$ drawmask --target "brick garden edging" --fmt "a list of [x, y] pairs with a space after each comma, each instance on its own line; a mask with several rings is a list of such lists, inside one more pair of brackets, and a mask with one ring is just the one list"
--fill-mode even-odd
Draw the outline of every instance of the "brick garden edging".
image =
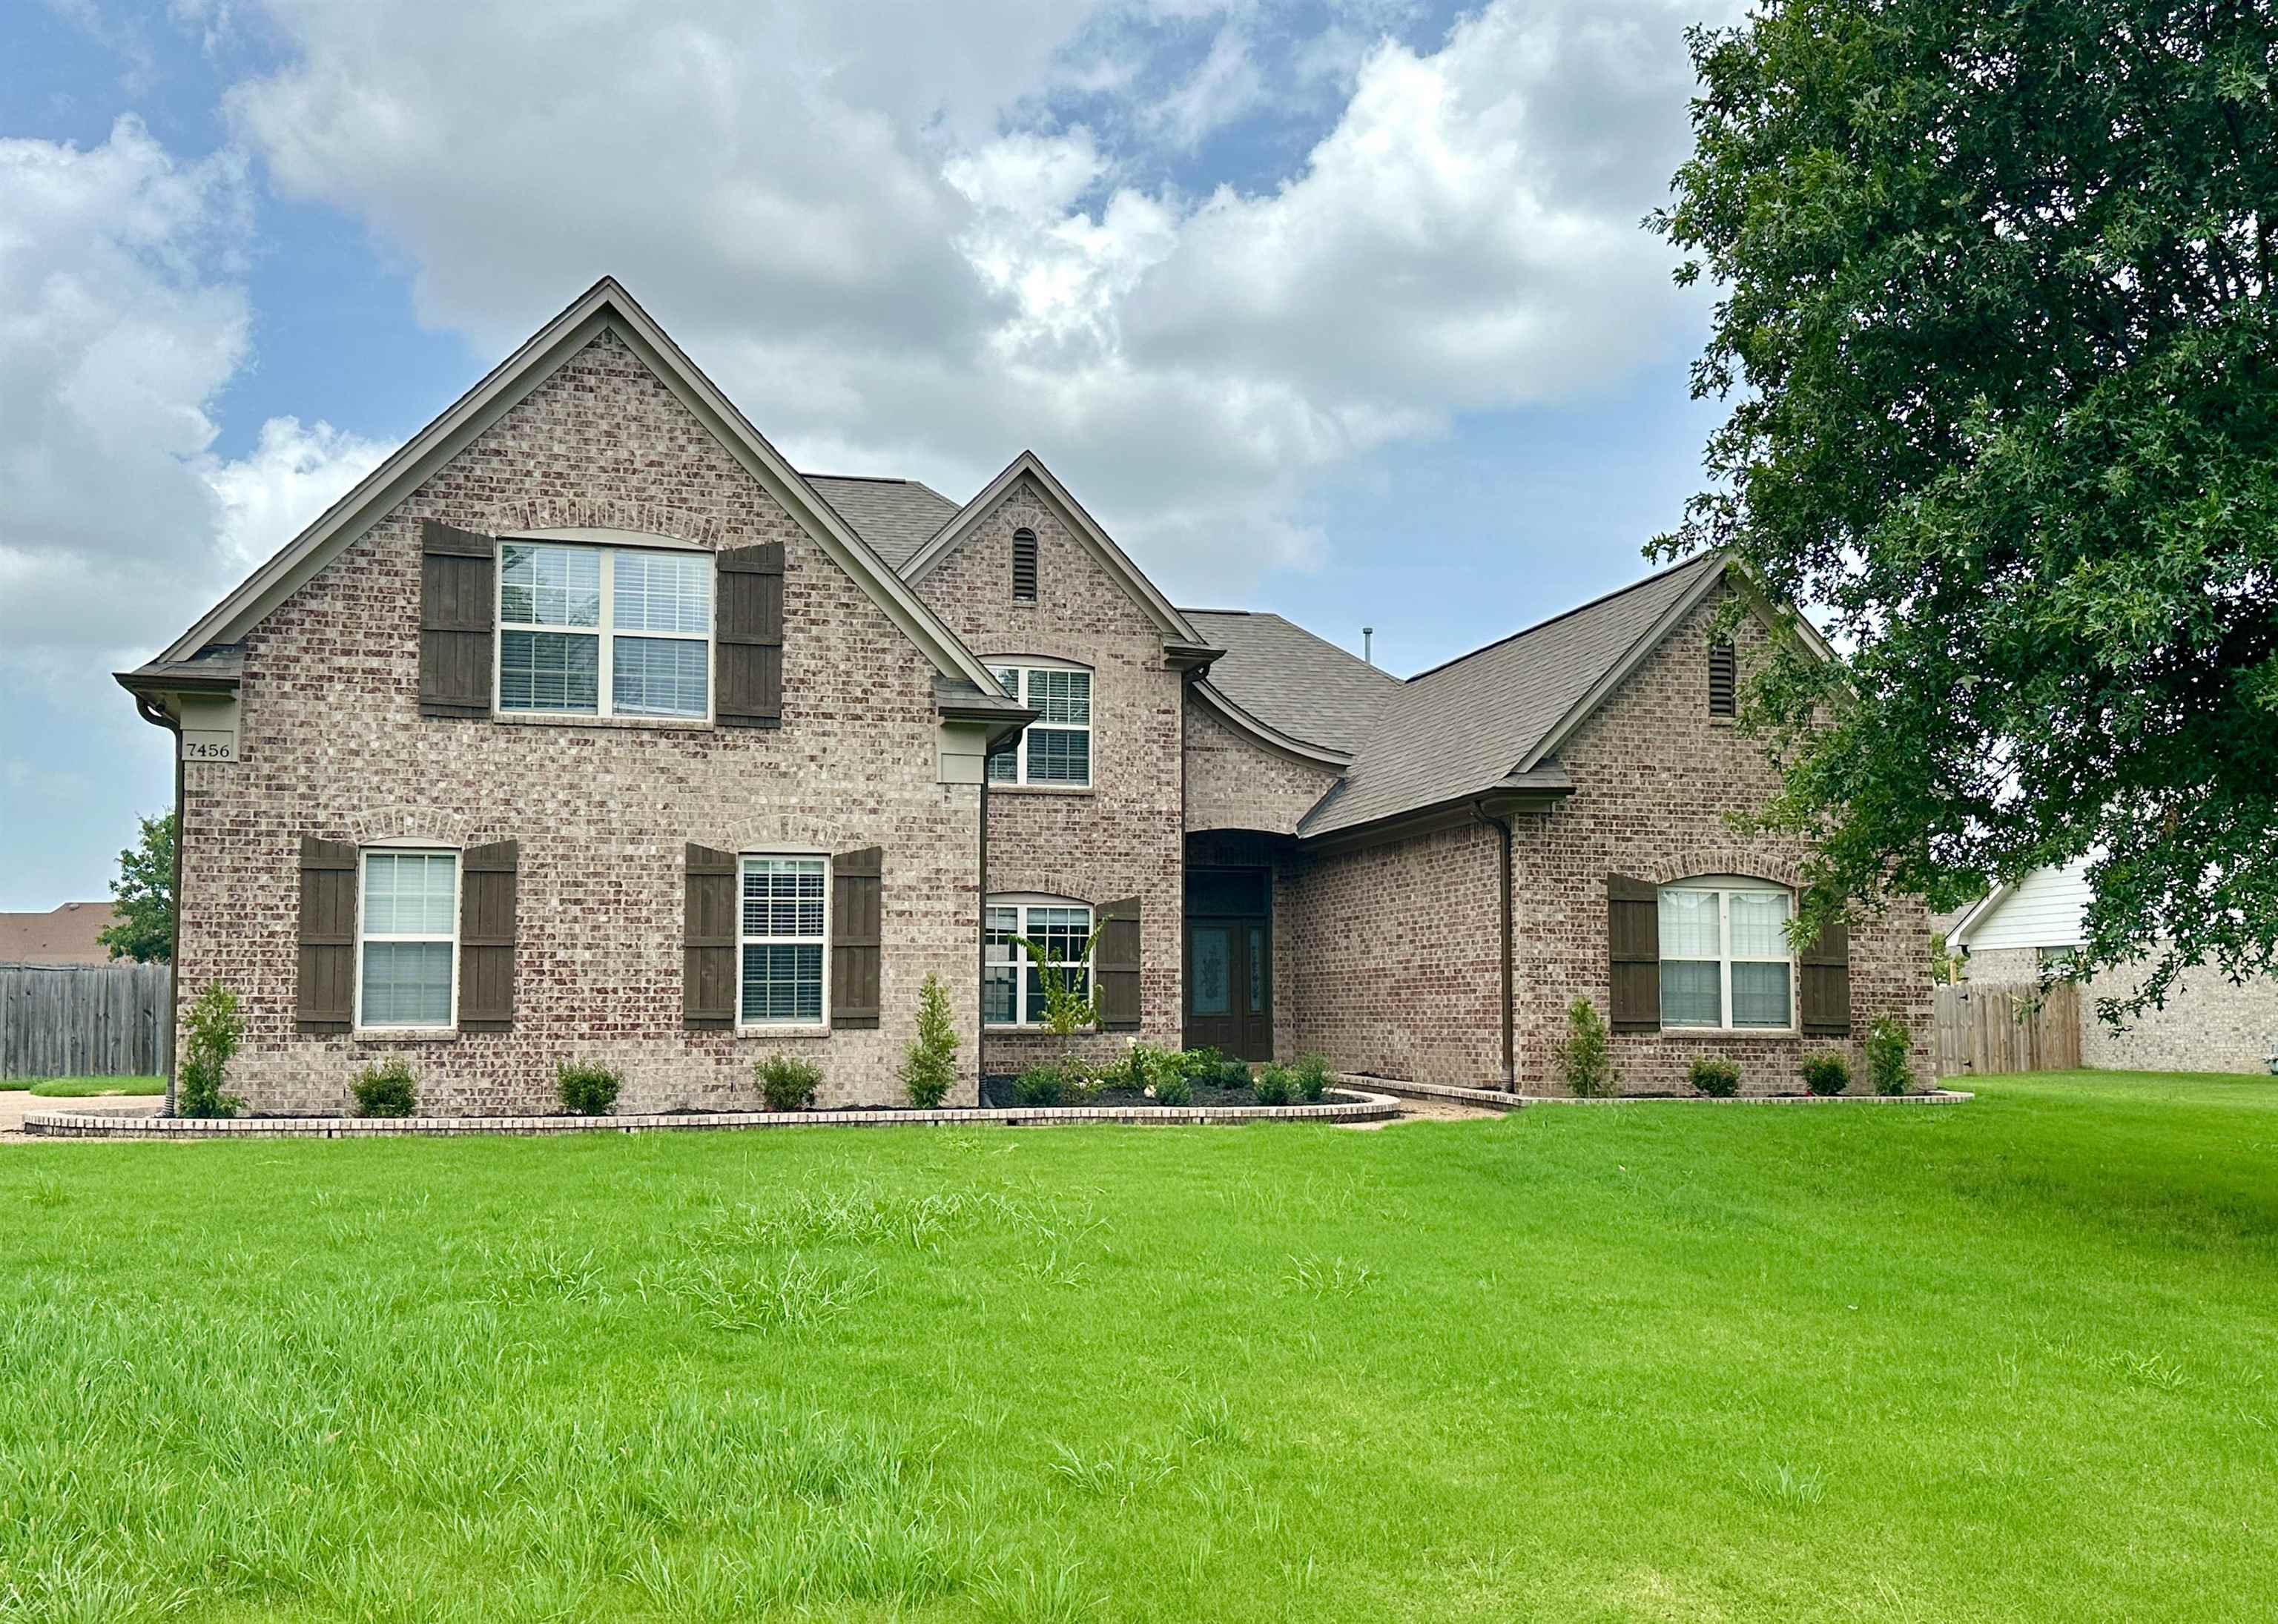
[[1399, 1101], [1389, 1096], [1353, 1091], [1354, 1099], [1286, 1106], [988, 1107], [638, 1115], [601, 1117], [547, 1116], [362, 1118], [314, 1117], [177, 1118], [120, 1113], [46, 1112], [27, 1115], [24, 1126], [28, 1136], [50, 1138], [133, 1138], [175, 1140], [239, 1138], [348, 1138], [385, 1137], [542, 1136], [609, 1132], [629, 1133], [830, 1126], [972, 1125], [1017, 1126], [1103, 1122], [1144, 1125], [1195, 1125], [1276, 1120], [1346, 1122], [1379, 1120], [1400, 1115]]

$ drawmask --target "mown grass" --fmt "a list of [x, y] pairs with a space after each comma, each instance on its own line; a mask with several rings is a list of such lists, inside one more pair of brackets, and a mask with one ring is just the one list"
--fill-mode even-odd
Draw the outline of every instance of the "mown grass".
[[28, 1092], [36, 1096], [53, 1098], [86, 1098], [110, 1095], [146, 1096], [164, 1095], [165, 1084], [164, 1076], [97, 1076], [29, 1079], [5, 1086], [28, 1086]]
[[1115, 1620], [2269, 1617], [2278, 1470], [2278, 1084], [2086, 1076], [1991, 1081], [1963, 1107], [1558, 1110], [1366, 1133], [1283, 1124], [1232, 1130], [873, 1130], [516, 1140], [27, 1147], [1, 1153], [0, 1618], [229, 1620]]

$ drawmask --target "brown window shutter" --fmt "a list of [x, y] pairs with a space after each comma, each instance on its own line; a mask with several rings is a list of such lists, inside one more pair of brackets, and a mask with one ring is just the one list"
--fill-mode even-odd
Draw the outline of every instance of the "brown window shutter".
[[685, 846], [685, 905], [684, 935], [684, 1021], [688, 1027], [733, 1026], [739, 979], [737, 972], [738, 859], [735, 854], [707, 848], [691, 842]]
[[466, 1030], [506, 1030], [513, 1024], [518, 883], [518, 842], [508, 840], [467, 848], [462, 854], [459, 1026]]
[[721, 550], [716, 555], [715, 640], [716, 693], [715, 712], [718, 724], [728, 726], [776, 728], [781, 723], [783, 672], [784, 548], [779, 541]]
[[1016, 601], [1033, 601], [1037, 600], [1039, 574], [1037, 539], [1032, 531], [1024, 528], [1015, 532], [1013, 538], [1012, 565], [1012, 595]]
[[300, 841], [298, 951], [296, 1023], [303, 1031], [348, 1030], [354, 1019], [358, 849], [355, 845], [303, 835]]
[[1658, 888], [1651, 882], [1618, 875], [1608, 875], [1610, 1025], [1616, 1032], [1643, 1032], [1661, 1030], [1659, 995]]
[[880, 1023], [882, 959], [882, 849], [872, 847], [836, 854], [832, 859], [832, 893], [830, 992], [829, 1020], [834, 1029], [876, 1028]]
[[1105, 902], [1098, 908], [1099, 933], [1095, 951], [1094, 971], [1097, 979], [1099, 1020], [1102, 1030], [1136, 1030], [1141, 1024], [1141, 903], [1137, 898]]
[[1729, 641], [1712, 641], [1708, 649], [1708, 697], [1709, 716], [1731, 718], [1737, 715], [1737, 665], [1735, 647]]
[[425, 716], [487, 716], [492, 714], [496, 556], [494, 539], [427, 519], [421, 521], [422, 582], [419, 654], [419, 710]]
[[1800, 1025], [1804, 1035], [1817, 1037], [1847, 1037], [1851, 1030], [1847, 923], [1838, 920], [1830, 922], [1800, 957]]

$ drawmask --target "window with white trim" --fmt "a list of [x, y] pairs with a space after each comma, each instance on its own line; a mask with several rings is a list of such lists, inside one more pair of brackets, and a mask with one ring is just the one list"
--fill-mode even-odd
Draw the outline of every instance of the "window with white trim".
[[829, 859], [817, 855], [746, 855], [741, 861], [738, 937], [740, 966], [739, 1024], [747, 1027], [822, 1025], [826, 1006]]
[[373, 848], [361, 853], [356, 1027], [442, 1029], [455, 1026], [457, 977], [455, 972], [458, 919], [458, 854], [452, 850]]
[[496, 707], [499, 712], [706, 719], [709, 718], [714, 559], [707, 553], [565, 545], [506, 540], [500, 544]]
[[1793, 900], [1786, 889], [1754, 880], [1707, 877], [1662, 887], [1658, 898], [1661, 1018], [1663, 1028], [1789, 1030], [1793, 1026], [1794, 963], [1786, 932]]
[[989, 758], [988, 775], [992, 783], [1089, 788], [1091, 781], [1091, 671], [1080, 666], [1059, 665], [995, 665], [991, 670], [1008, 694], [1040, 712], [1039, 719], [1025, 729], [1015, 746]]
[[1036, 943], [1051, 963], [1069, 968], [1072, 986], [1079, 996], [1089, 997], [1092, 968], [1084, 952], [1092, 936], [1093, 917], [1090, 907], [1060, 899], [1000, 896], [988, 900], [984, 923], [985, 953], [983, 991], [984, 1023], [1002, 1027], [1041, 1026], [1045, 1016], [1045, 999], [1042, 974], [1019, 938], [1025, 938]]

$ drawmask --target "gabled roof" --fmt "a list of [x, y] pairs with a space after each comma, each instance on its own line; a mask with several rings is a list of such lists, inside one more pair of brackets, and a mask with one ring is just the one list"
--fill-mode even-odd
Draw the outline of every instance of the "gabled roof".
[[113, 903], [105, 901], [65, 903], [47, 913], [0, 913], [0, 964], [106, 964], [112, 955], [98, 937], [116, 918]]
[[959, 504], [917, 480], [882, 477], [807, 474], [804, 477], [884, 560], [898, 571], [959, 510]]
[[1159, 627], [1167, 649], [1191, 651], [1202, 663], [1218, 652], [1122, 551], [1033, 452], [1025, 449], [914, 554], [901, 569], [905, 578], [914, 585], [952, 552], [1024, 478], [1032, 479], [1078, 540]]
[[998, 692], [994, 679], [956, 635], [841, 515], [802, 478], [613, 277], [603, 277], [256, 571], [135, 677], [157, 677], [162, 667], [193, 659], [210, 645], [234, 643], [402, 500], [601, 333], [611, 332], [639, 357], [832, 559], [865, 590], [943, 672], [989, 694]]
[[1250, 716], [1292, 738], [1349, 755], [1357, 748], [1380, 708], [1403, 687], [1400, 679], [1276, 614], [1257, 611], [1188, 609], [1184, 614], [1204, 638], [1226, 651], [1212, 665], [1208, 683]]
[[1359, 746], [1344, 785], [1310, 814], [1298, 832], [1310, 839], [1471, 795], [1485, 795], [1513, 780], [1528, 781], [1563, 740], [1724, 574], [1724, 560], [1714, 553], [1686, 562], [1407, 680], [1378, 710]]

